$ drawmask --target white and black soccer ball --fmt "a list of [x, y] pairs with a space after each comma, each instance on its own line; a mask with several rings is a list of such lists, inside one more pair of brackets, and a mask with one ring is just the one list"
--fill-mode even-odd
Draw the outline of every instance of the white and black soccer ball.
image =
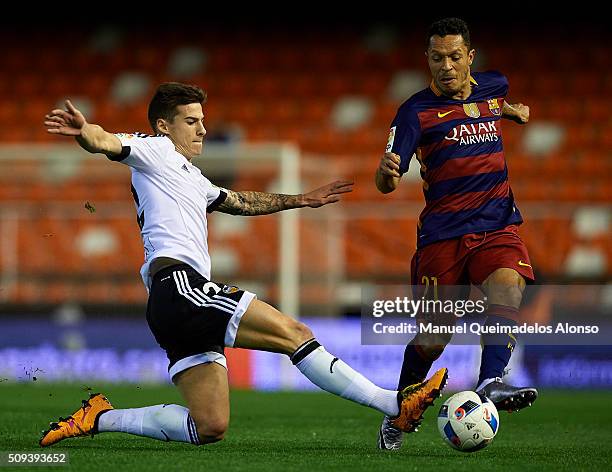
[[499, 417], [497, 409], [491, 401], [473, 391], [463, 391], [453, 395], [444, 402], [438, 414], [438, 429], [445, 442], [455, 449], [465, 452], [473, 452], [483, 448], [492, 442], [499, 428]]

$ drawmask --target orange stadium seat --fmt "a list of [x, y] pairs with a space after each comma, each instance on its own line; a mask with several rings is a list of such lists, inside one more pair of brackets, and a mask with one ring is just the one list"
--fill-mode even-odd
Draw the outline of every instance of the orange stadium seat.
[[27, 98], [38, 96], [43, 92], [45, 79], [40, 73], [23, 74], [18, 80], [14, 82], [13, 89], [16, 97]]
[[376, 97], [383, 96], [385, 93], [390, 81], [390, 76], [386, 74], [375, 73], [371, 74], [366, 74], [360, 73], [355, 79], [355, 87], [354, 92], [357, 94], [370, 97]]
[[147, 298], [147, 292], [144, 286], [139, 280], [135, 282], [128, 282], [119, 284], [117, 288], [118, 290], [117, 298], [123, 303], [128, 304], [146, 304]]
[[44, 292], [44, 296], [47, 301], [54, 304], [61, 304], [67, 302], [72, 301], [73, 297], [73, 294], [75, 291], [70, 285], [60, 281], [50, 281], [45, 283], [43, 287]]
[[289, 124], [301, 121], [299, 105], [294, 99], [278, 99], [265, 104], [262, 114], [262, 118], [268, 123]]
[[245, 130], [245, 134], [248, 141], [257, 142], [265, 141], [269, 139], [270, 133], [271, 135], [270, 126], [263, 124], [257, 124], [253, 123]]
[[310, 48], [306, 53], [304, 59], [307, 64], [308, 68], [317, 72], [328, 72], [338, 68], [342, 60], [342, 52], [336, 48], [325, 48], [327, 49]]
[[276, 50], [274, 62], [278, 70], [285, 71], [293, 71], [303, 69], [303, 51], [300, 51], [299, 48], [287, 47], [282, 46]]
[[23, 44], [21, 49], [20, 47], [13, 48], [6, 48], [3, 54], [3, 69], [10, 73], [9, 75], [19, 75], [30, 70], [32, 65], [31, 59], [28, 54], [24, 54], [26, 49]]
[[302, 124], [301, 124], [299, 119], [286, 121], [282, 126], [277, 126], [278, 133], [280, 140], [285, 141], [292, 142], [300, 146], [301, 149], [306, 149], [308, 146], [308, 135], [309, 129]]
[[594, 149], [585, 149], [580, 155], [577, 168], [579, 173], [583, 176], [589, 178], [594, 178], [609, 175], [612, 171], [612, 161], [603, 153]]
[[323, 98], [309, 98], [301, 101], [300, 116], [305, 122], [313, 125], [318, 124], [318, 126], [325, 125], [329, 117], [331, 111], [332, 105], [331, 101]]
[[250, 90], [250, 84], [245, 78], [239, 75], [230, 75], [217, 84], [217, 93], [225, 99], [232, 99], [236, 100], [245, 97], [249, 96]]
[[215, 45], [214, 49], [208, 46], [207, 51], [209, 52], [208, 63], [208, 68], [216, 74], [228, 73], [233, 66], [235, 59], [234, 50], [231, 45], [223, 46]]
[[594, 95], [586, 98], [584, 104], [584, 117], [596, 126], [609, 120], [610, 100], [609, 100], [598, 95]]
[[602, 126], [598, 141], [593, 144], [592, 150], [600, 153], [602, 159], [610, 159], [610, 157], [612, 146], [612, 123], [608, 122]]
[[12, 289], [8, 296], [12, 295], [11, 298], [16, 303], [25, 304], [40, 303], [44, 303], [44, 284], [33, 280], [23, 280], [16, 284], [14, 291]]
[[569, 149], [580, 151], [592, 146], [596, 141], [598, 133], [592, 123], [586, 122], [573, 125], [566, 129], [566, 144]]
[[332, 74], [328, 75], [323, 75], [318, 77], [318, 86], [317, 88], [320, 94], [327, 97], [339, 97], [346, 94], [354, 93], [351, 82], [346, 80], [345, 76], [341, 74]]
[[291, 80], [290, 87], [295, 96], [306, 100], [317, 97], [318, 93], [318, 84], [317, 77], [310, 71], [304, 71], [304, 73], [295, 75]]
[[593, 70], [607, 70], [610, 64], [609, 48], [604, 45], [587, 48], [583, 51], [589, 59], [589, 61]]
[[266, 102], [286, 95], [285, 91], [290, 85], [290, 79], [281, 75], [273, 73], [255, 74], [250, 80], [250, 87], [254, 95], [258, 97], [261, 100]]
[[602, 85], [601, 75], [594, 71], [585, 70], [574, 73], [570, 81], [569, 91], [571, 91], [573, 95], [577, 97], [600, 96], [604, 91]]
[[540, 96], [547, 96], [558, 97], [565, 94], [567, 87], [561, 77], [555, 73], [540, 73], [533, 77], [530, 84], [531, 93], [534, 93]]
[[[553, 97], [533, 103], [526, 103], [532, 107], [533, 107], [532, 116], [540, 120], [548, 120], [564, 122], [570, 122], [576, 119], [582, 115], [582, 104], [581, 100], [568, 97], [563, 100]], [[548, 95], [544, 94], [542, 95], [546, 97]]]

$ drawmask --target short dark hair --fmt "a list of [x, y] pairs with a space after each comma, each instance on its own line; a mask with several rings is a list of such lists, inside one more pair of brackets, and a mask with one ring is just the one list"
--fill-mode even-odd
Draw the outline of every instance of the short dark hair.
[[159, 132], [156, 125], [158, 119], [161, 118], [171, 122], [178, 113], [176, 107], [179, 105], [185, 105], [194, 103], [198, 103], [202, 104], [206, 101], [207, 95], [201, 88], [194, 85], [189, 85], [176, 82], [169, 82], [159, 85], [148, 107], [148, 120], [155, 134]]
[[432, 36], [437, 35], [441, 37], [448, 35], [461, 35], [469, 51], [471, 45], [469, 29], [467, 24], [464, 20], [457, 18], [445, 18], [435, 22], [430, 25], [427, 36], [427, 49], [429, 46]]

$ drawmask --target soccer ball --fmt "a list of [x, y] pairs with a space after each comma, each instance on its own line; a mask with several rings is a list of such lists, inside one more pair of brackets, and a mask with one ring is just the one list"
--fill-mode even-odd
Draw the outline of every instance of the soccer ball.
[[453, 395], [445, 401], [440, 410], [438, 417], [438, 429], [445, 442], [455, 449], [465, 452], [473, 452], [483, 448], [492, 442], [499, 428], [499, 417], [497, 409], [490, 400], [472, 391], [463, 391]]

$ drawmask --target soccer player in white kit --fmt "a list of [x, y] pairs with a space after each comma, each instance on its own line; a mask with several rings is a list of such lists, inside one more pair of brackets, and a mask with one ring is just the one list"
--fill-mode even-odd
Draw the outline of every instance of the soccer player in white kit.
[[261, 215], [301, 207], [315, 208], [338, 201], [341, 194], [352, 191], [352, 182], [336, 181], [303, 195], [286, 195], [249, 191], [237, 192], [214, 186], [190, 161], [201, 154], [205, 134], [203, 108], [207, 96], [199, 87], [177, 83], [164, 83], [159, 86], [149, 105], [148, 118], [156, 136], [137, 134], [110, 134], [98, 125], [88, 123], [82, 113], [66, 100], [66, 110], [54, 109], [44, 118], [48, 133], [75, 137], [79, 145], [89, 152], [105, 154], [109, 159], [129, 166], [132, 174], [132, 189], [145, 250], [145, 262], [140, 272], [148, 291], [147, 322], [156, 339], [169, 358], [169, 374], [185, 400], [187, 407], [165, 404], [129, 409], [115, 409], [103, 394], [92, 394], [75, 413], [54, 423], [43, 434], [39, 445], [48, 446], [67, 438], [106, 432], [122, 432], [164, 440], [201, 444], [219, 441], [223, 438], [229, 423], [229, 390], [224, 346], [277, 352], [288, 355], [296, 367], [310, 380], [322, 389], [396, 418], [398, 428], [409, 429], [439, 394], [446, 382], [447, 370], [442, 368], [428, 380], [399, 392], [380, 388], [324, 349], [308, 327], [260, 300], [253, 293], [212, 281], [207, 243], [207, 213], [214, 210], [236, 215]]

